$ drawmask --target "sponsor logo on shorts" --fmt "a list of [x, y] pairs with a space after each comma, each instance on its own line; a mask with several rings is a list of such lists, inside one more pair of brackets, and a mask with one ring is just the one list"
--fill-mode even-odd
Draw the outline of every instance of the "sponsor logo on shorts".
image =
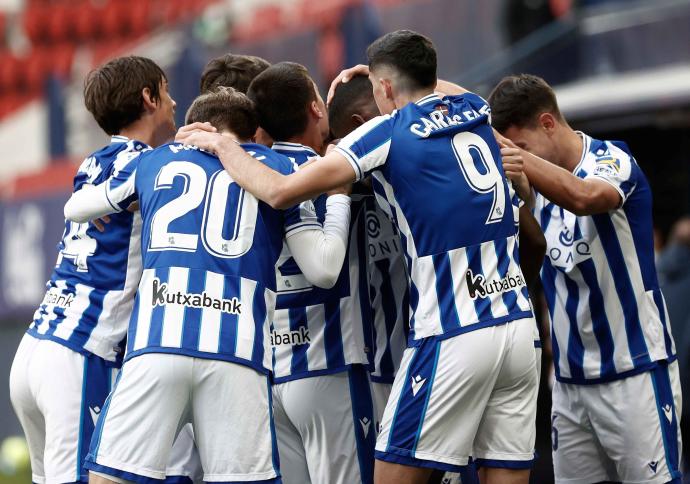
[[525, 286], [525, 282], [521, 274], [512, 275], [508, 274], [505, 278], [487, 281], [483, 274], [474, 275], [471, 269], [466, 272], [466, 281], [468, 290], [471, 298], [475, 299], [479, 297], [483, 298], [488, 297], [493, 294], [503, 293], [509, 291]]
[[275, 330], [271, 332], [270, 337], [272, 346], [289, 345], [301, 345], [311, 343], [309, 328], [302, 325], [298, 330], [287, 331], [279, 333]]
[[653, 473], [657, 473], [658, 461], [650, 461], [648, 465], [650, 469]]
[[152, 285], [152, 303], [153, 307], [169, 304], [175, 304], [193, 308], [210, 308], [218, 310], [225, 313], [237, 315], [241, 314], [241, 303], [239, 299], [235, 297], [228, 299], [218, 298], [210, 296], [204, 291], [200, 294], [193, 293], [175, 292], [168, 292], [168, 283], [162, 283], [158, 278], [154, 277]]
[[89, 411], [94, 425], [95, 426], [98, 420], [101, 410], [101, 408], [97, 406], [93, 407], [89, 407]]
[[417, 395], [417, 394], [421, 389], [426, 381], [426, 378], [423, 378], [419, 375], [416, 376], [411, 378], [411, 382], [413, 397]]
[[670, 424], [671, 422], [672, 424], [673, 413], [673, 409], [671, 405], [667, 404], [662, 407], [662, 408], [665, 415]]
[[365, 440], [367, 438], [369, 430], [371, 424], [371, 420], [370, 420], [366, 417], [363, 418], [359, 420], [359, 421], [362, 427], [363, 432]]

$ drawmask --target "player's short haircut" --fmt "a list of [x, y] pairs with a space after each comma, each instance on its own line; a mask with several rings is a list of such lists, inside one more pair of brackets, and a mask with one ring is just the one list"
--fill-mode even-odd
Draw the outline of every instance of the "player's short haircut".
[[316, 96], [314, 83], [305, 67], [299, 64], [291, 62], [281, 62], [270, 67], [257, 76], [252, 82], [247, 93], [248, 97], [254, 102], [259, 118], [259, 124], [275, 141], [284, 141], [302, 133], [306, 129], [309, 119], [308, 109], [311, 103], [316, 100]]
[[114, 59], [93, 70], [87, 75], [84, 85], [84, 97], [86, 108], [94, 117], [100, 127], [109, 135], [119, 134], [123, 129], [139, 119], [144, 111], [144, 104], [142, 92], [147, 87], [150, 91], [151, 99], [155, 101], [160, 99], [160, 87], [166, 76], [160, 67], [151, 59], [135, 56], [126, 56]]
[[492, 91], [488, 99], [491, 109], [492, 126], [500, 132], [503, 132], [512, 126], [520, 128], [535, 126], [540, 114], [547, 112], [553, 114], [558, 120], [563, 120], [553, 89], [543, 79], [535, 75], [521, 74], [504, 77]]
[[208, 62], [203, 71], [200, 82], [200, 93], [202, 94], [210, 91], [219, 86], [231, 87], [240, 92], [246, 93], [249, 86], [253, 79], [259, 74], [270, 67], [270, 63], [262, 58], [255, 56], [247, 55], [225, 54], [225, 55], [215, 58]]
[[370, 69], [375, 69], [380, 66], [386, 66], [393, 69], [400, 77], [400, 88], [409, 91], [434, 87], [437, 81], [437, 54], [432, 41], [423, 35], [409, 30], [399, 30], [386, 34], [375, 41], [367, 48], [367, 53]]
[[341, 138], [348, 134], [350, 127], [350, 120], [353, 114], [358, 114], [365, 118], [379, 113], [373, 96], [372, 85], [367, 76], [363, 75], [358, 75], [353, 77], [346, 83], [341, 83], [337, 86], [333, 97], [329, 106], [329, 123], [332, 134], [336, 138]]
[[190, 124], [196, 122], [209, 122], [220, 131], [229, 130], [243, 140], [248, 140], [253, 137], [258, 126], [258, 118], [252, 101], [244, 94], [230, 87], [221, 86], [212, 91], [202, 94], [195, 99], [186, 114], [185, 123]]

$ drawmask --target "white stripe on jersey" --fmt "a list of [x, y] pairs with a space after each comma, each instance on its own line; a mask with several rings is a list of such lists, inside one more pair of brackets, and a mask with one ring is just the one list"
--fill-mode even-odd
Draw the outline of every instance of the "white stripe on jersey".
[[[241, 312], [238, 317], [237, 340], [235, 356], [251, 361], [253, 351], [255, 336], [255, 329], [254, 316], [251, 311], [246, 310]], [[256, 281], [242, 278], [240, 282], [240, 286], [241, 300], [247, 309], [250, 305], [252, 308], [257, 284]], [[265, 323], [262, 320], [260, 324]]]
[[[199, 339], [199, 350], [205, 352], [218, 352], [219, 348], [219, 339], [221, 324], [221, 315], [220, 311], [203, 311], [200, 324]], [[209, 272], [206, 277], [206, 291], [209, 296], [218, 299], [222, 298], [224, 287], [224, 279], [223, 275]]]
[[[178, 304], [166, 304], [164, 307], [164, 313], [161, 332], [161, 346], [166, 347], [177, 348], [181, 346], [183, 325], [184, 320], [185, 306]], [[167, 281], [169, 293], [186, 293], [189, 281], [189, 269], [178, 267], [170, 267]]]

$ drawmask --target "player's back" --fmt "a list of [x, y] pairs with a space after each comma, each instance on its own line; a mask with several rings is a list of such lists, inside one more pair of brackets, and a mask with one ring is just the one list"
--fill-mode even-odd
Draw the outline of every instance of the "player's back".
[[489, 123], [489, 108], [483, 99], [472, 94], [441, 99], [433, 93], [387, 116], [376, 118], [356, 130], [339, 144], [338, 150], [348, 158], [359, 177], [372, 170], [377, 200], [391, 212], [401, 235], [410, 271], [411, 338], [416, 339], [436, 335], [450, 336], [482, 327], [531, 316], [528, 296], [517, 258], [516, 232], [507, 184], [500, 161], [500, 151]]
[[[135, 292], [141, 271], [139, 244], [131, 244], [131, 235], [139, 231], [141, 221], [139, 216], [127, 211], [112, 215], [106, 230], [100, 233], [93, 224], [65, 221], [65, 229], [58, 247], [59, 252], [57, 262], [47, 286], [47, 292], [34, 317], [29, 333], [36, 337], [50, 339], [81, 353], [92, 353], [112, 362], [122, 359], [123, 349], [120, 344], [124, 339]], [[120, 136], [113, 136], [110, 144], [95, 152], [85, 159], [74, 178], [74, 193], [87, 184], [98, 184], [108, 179], [112, 174], [126, 165], [149, 147], [143, 143]]]
[[[142, 252], [144, 269], [129, 332], [128, 358], [144, 352], [167, 352], [243, 363], [264, 371], [270, 367], [270, 355], [264, 348], [275, 299], [275, 265], [281, 250], [286, 219], [285, 212], [273, 209], [242, 189], [232, 181], [216, 157], [189, 146], [167, 144], [143, 156], [136, 171], [135, 187], [140, 203], [142, 218]], [[259, 145], [243, 145], [248, 152], [278, 171], [290, 173], [290, 164], [288, 160]]]

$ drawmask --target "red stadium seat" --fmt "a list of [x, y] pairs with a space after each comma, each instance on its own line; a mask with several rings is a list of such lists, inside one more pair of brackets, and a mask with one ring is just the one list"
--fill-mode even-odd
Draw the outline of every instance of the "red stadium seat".
[[33, 50], [23, 63], [22, 76], [22, 82], [20, 88], [22, 92], [30, 94], [42, 94], [49, 67], [51, 60], [49, 51], [44, 48], [38, 48]]
[[66, 41], [72, 30], [72, 24], [73, 18], [70, 10], [67, 4], [58, 3], [51, 7], [46, 21], [47, 35], [50, 43], [54, 43]]
[[74, 17], [73, 18], [74, 40], [77, 42], [86, 42], [91, 40], [96, 37], [99, 31], [98, 26], [98, 10], [89, 2], [83, 2], [78, 5], [73, 7], [72, 12]]
[[34, 45], [38, 43], [44, 42], [47, 38], [46, 21], [48, 17], [48, 10], [42, 6], [36, 5], [28, 8], [23, 15], [23, 24], [25, 33]]
[[8, 52], [2, 52], [0, 55], [0, 92], [5, 93], [11, 93], [15, 91], [20, 83], [21, 67], [18, 59]]

